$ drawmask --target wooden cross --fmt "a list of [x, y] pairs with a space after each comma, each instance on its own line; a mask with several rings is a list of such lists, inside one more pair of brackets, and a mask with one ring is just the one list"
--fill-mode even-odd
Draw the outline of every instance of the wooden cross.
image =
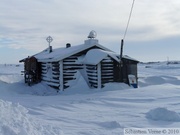
[[50, 46], [50, 44], [53, 40], [54, 39], [50, 36], [49, 35], [46, 39], [49, 44], [49, 48]]

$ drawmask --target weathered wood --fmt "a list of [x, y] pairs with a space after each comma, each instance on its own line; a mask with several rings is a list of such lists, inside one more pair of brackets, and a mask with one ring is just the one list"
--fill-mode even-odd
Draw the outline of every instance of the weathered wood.
[[87, 73], [96, 73], [97, 75], [97, 70], [87, 70]]
[[98, 78], [98, 88], [101, 88], [101, 82], [102, 84], [101, 79], [101, 63], [99, 63], [98, 66], [97, 70]]
[[95, 67], [86, 67], [87, 70], [97, 70], [97, 67], [93, 66]]
[[59, 62], [60, 66], [59, 65], [60, 76], [59, 80], [60, 86], [60, 90], [64, 91], [62, 90], [64, 90], [64, 86], [63, 73], [63, 60], [62, 60]]
[[99, 81], [98, 80], [97, 78], [92, 78], [88, 77], [89, 80]]
[[97, 77], [97, 74], [94, 75], [90, 74], [86, 74], [90, 77]]
[[96, 82], [92, 81], [89, 81], [90, 83], [94, 85], [98, 85], [97, 80]]
[[113, 70], [114, 68], [112, 64], [110, 65], [100, 65], [102, 66], [102, 70]]
[[110, 72], [103, 72], [105, 71], [101, 72], [102, 74], [102, 76], [109, 76], [107, 75], [112, 76], [115, 74], [111, 73], [114, 71]]
[[64, 65], [63, 69], [66, 70], [72, 70], [81, 69], [83, 67], [78, 66], [74, 66], [66, 65], [68, 66]]

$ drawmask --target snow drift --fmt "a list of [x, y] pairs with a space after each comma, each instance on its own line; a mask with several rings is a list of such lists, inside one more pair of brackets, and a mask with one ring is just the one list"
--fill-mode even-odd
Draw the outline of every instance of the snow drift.
[[54, 131], [49, 129], [53, 128], [52, 127], [39, 124], [38, 123], [37, 121], [32, 118], [28, 115], [28, 110], [22, 106], [16, 103], [14, 105], [13, 103], [1, 100], [0, 101], [0, 134], [3, 135], [41, 135], [43, 134], [60, 135], [62, 134], [60, 130], [59, 131], [57, 130]]
[[139, 77], [138, 82], [139, 88], [137, 89], [132, 88], [125, 84], [115, 83], [107, 83], [103, 89], [89, 89], [85, 83], [84, 78], [80, 77], [76, 80], [70, 82], [72, 86], [66, 90], [58, 92], [54, 89], [41, 82], [30, 87], [25, 84], [21, 75], [21, 70], [23, 70], [23, 65], [18, 66], [12, 65], [0, 65], [0, 135], [60, 135], [64, 134], [69, 135], [119, 135], [123, 134], [123, 129], [131, 127], [138, 128], [160, 127], [169, 128], [180, 128], [180, 101], [179, 103], [180, 95], [180, 64], [175, 64], [155, 63], [153, 64], [138, 64], [138, 75]]
[[149, 111], [146, 115], [147, 118], [152, 120], [159, 121], [165, 121], [176, 122], [180, 122], [180, 117], [179, 113], [178, 113], [174, 111], [169, 110], [165, 108], [158, 107], [158, 108], [153, 109]]

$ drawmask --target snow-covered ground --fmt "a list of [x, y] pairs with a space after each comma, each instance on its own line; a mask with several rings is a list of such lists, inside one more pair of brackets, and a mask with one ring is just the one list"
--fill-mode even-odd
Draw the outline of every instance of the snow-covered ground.
[[138, 78], [139, 88], [135, 89], [123, 84], [109, 84], [104, 88], [100, 90], [88, 89], [83, 82], [83, 78], [78, 78], [81, 83], [81, 86], [76, 85], [71, 89], [58, 93], [53, 89], [42, 83], [34, 85], [30, 87], [25, 84], [21, 72], [23, 69], [23, 65], [0, 65], [0, 135], [123, 135], [123, 129], [132, 127], [139, 128], [179, 128], [180, 126], [180, 64], [171, 64], [167, 65], [165, 61], [159, 63], [139, 64], [138, 69], [139, 80]]

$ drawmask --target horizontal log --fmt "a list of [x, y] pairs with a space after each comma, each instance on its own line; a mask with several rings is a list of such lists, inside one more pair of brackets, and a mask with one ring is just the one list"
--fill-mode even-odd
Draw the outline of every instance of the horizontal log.
[[42, 67], [40, 68], [46, 70], [48, 68], [46, 67]]
[[63, 73], [63, 76], [74, 76], [76, 74], [74, 73]]
[[103, 70], [100, 72], [105, 73], [113, 73], [113, 70]]
[[115, 75], [111, 72], [106, 72], [102, 71], [101, 74], [102, 75], [108, 75], [113, 76]]
[[101, 69], [104, 70], [109, 69], [113, 69], [115, 67], [111, 66], [102, 66]]
[[93, 73], [97, 74], [97, 70], [87, 70], [87, 73], [92, 73], [93, 75]]
[[53, 75], [58, 75], [59, 77], [60, 73], [61, 72], [52, 72]]
[[63, 79], [67, 79], [72, 80], [76, 78], [73, 76], [63, 76]]
[[97, 73], [96, 75], [88, 74], [86, 74], [90, 77], [97, 77]]
[[101, 80], [102, 85], [103, 84], [107, 83], [114, 82], [114, 80]]
[[54, 69], [56, 68], [52, 69], [52, 71], [57, 72], [59, 72], [59, 68]]
[[88, 77], [89, 80], [99, 81], [98, 80], [97, 78], [92, 78]]
[[97, 85], [97, 82], [89, 81], [90, 84]]
[[97, 67], [93, 66], [95, 67], [86, 67], [86, 69], [91, 70], [97, 70]]
[[63, 74], [64, 72], [64, 74], [67, 73], [65, 74], [71, 73], [69, 74], [73, 73], [77, 73], [77, 71], [75, 70], [64, 70]]
[[59, 63], [55, 64], [52, 64], [53, 67], [59, 67]]
[[56, 77], [56, 78], [60, 76], [58, 75], [52, 74], [52, 77]]
[[106, 78], [110, 78], [113, 79], [115, 77], [111, 76], [102, 76], [102, 79]]
[[64, 65], [63, 70], [76, 70], [83, 69], [83, 66], [65, 66]]
[[105, 81], [113, 81], [112, 77], [111, 79], [109, 78], [103, 78], [100, 80]]
[[88, 67], [95, 66], [97, 65], [87, 64], [85, 65]]

